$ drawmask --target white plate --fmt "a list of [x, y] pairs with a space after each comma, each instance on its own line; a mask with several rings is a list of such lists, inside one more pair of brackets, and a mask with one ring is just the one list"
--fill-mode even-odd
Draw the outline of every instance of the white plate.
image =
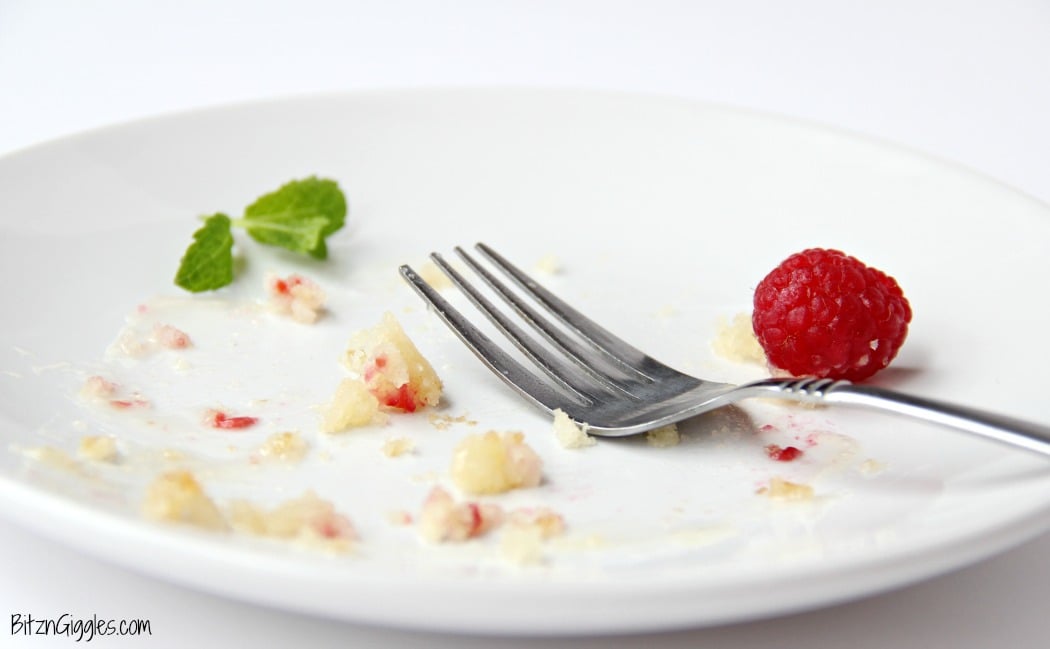
[[[839, 247], [898, 277], [913, 304], [915, 317], [907, 346], [876, 383], [1045, 421], [1050, 419], [1043, 383], [1050, 310], [1041, 295], [1050, 272], [1050, 210], [979, 176], [898, 149], [800, 123], [672, 99], [570, 91], [454, 90], [367, 93], [252, 104], [136, 122], [46, 144], [0, 160], [0, 276], [5, 277], [0, 402], [5, 448], [0, 457], [0, 500], [4, 514], [86, 552], [164, 579], [259, 603], [356, 621], [467, 632], [568, 633], [631, 631], [714, 624], [816, 607], [889, 589], [976, 561], [1046, 531], [1050, 516], [1050, 468], [1043, 459], [956, 433], [871, 414], [754, 403], [684, 424], [682, 445], [660, 450], [639, 439], [606, 441], [577, 452], [557, 446], [546, 417], [524, 405], [463, 349], [396, 276], [399, 263], [421, 264], [430, 251], [484, 240], [527, 267], [550, 254], [564, 267], [548, 284], [655, 357], [715, 380], [738, 381], [760, 376], [763, 369], [724, 361], [710, 351], [716, 320], [747, 310], [755, 282], [786, 255], [808, 246]], [[313, 328], [180, 295], [170, 279], [199, 214], [240, 209], [263, 191], [309, 173], [336, 178], [351, 199], [350, 227], [335, 236], [329, 263], [304, 263], [238, 239], [245, 262], [235, 287], [220, 294], [225, 303], [251, 304], [267, 271], [298, 269], [320, 281], [331, 297], [330, 314]], [[565, 515], [568, 535], [547, 545], [540, 564], [517, 566], [501, 557], [498, 532], [468, 544], [432, 546], [386, 518], [391, 510], [416, 511], [432, 484], [446, 484], [451, 447], [465, 434], [488, 429], [521, 430], [546, 463], [543, 486], [489, 499], [510, 506], [550, 505]], [[137, 514], [144, 486], [164, 465], [161, 448], [180, 448], [216, 502], [244, 496], [268, 504], [314, 489], [352, 517], [362, 538], [355, 555], [332, 557], [285, 544], [148, 523]], [[424, 416], [395, 416], [389, 425], [331, 436], [317, 434], [317, 411], [344, 373], [337, 361], [349, 332], [374, 324], [386, 309], [395, 313], [447, 383], [444, 414], [477, 420], [438, 431]], [[180, 367], [168, 353], [131, 363], [104, 355], [128, 316], [143, 302], [196, 339]], [[52, 445], [73, 454], [82, 435], [99, 432], [116, 434], [128, 456], [123, 465], [58, 468], [25, 458], [24, 449]], [[101, 412], [75, 398], [84, 377], [100, 372], [140, 389], [156, 404], [148, 416]], [[276, 466], [249, 461], [266, 434], [296, 428], [313, 446], [303, 464]], [[199, 411], [215, 405], [258, 413], [261, 425], [236, 434], [201, 428]], [[777, 503], [755, 492], [774, 475], [811, 484], [817, 495], [811, 503]], [[805, 457], [789, 464], [767, 459], [764, 444], [807, 444]], [[418, 444], [411, 456], [386, 459], [378, 449], [385, 439], [404, 435]]]

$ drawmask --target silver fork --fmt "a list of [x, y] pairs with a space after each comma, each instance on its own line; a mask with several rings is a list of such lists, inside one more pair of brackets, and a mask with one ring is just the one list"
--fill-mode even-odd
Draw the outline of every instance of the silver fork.
[[550, 413], [559, 408], [579, 424], [587, 424], [589, 433], [601, 436], [623, 436], [644, 432], [749, 398], [772, 397], [821, 404], [866, 407], [928, 421], [1050, 456], [1050, 427], [969, 407], [838, 380], [806, 378], [766, 379], [738, 386], [705, 380], [679, 372], [621, 340], [546, 289], [485, 244], [475, 246], [488, 262], [520, 288], [516, 291], [459, 246], [455, 250], [468, 267], [526, 323], [549, 343], [543, 344], [500, 309], [439, 254], [433, 253], [430, 258], [495, 326], [547, 376], [528, 369], [477, 328], [406, 264], [400, 267], [401, 274], [465, 344], [490, 368], [494, 373], [532, 403]]

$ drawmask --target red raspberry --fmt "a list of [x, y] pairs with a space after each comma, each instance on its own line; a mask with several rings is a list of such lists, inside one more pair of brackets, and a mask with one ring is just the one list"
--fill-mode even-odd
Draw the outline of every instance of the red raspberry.
[[912, 316], [910, 306], [895, 280], [877, 269], [868, 267], [855, 258], [836, 250], [812, 248], [790, 256], [761, 281], [755, 291], [752, 321], [754, 331], [771, 365], [796, 376], [811, 376], [857, 381], [864, 380], [890, 363], [903, 343]]

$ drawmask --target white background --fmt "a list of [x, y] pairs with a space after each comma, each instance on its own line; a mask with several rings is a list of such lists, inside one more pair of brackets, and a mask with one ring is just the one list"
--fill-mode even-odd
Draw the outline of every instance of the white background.
[[[879, 2], [808, 0], [669, 1], [322, 1], [99, 1], [0, 0], [0, 154], [81, 130], [155, 114], [268, 97], [370, 88], [464, 85], [572, 86], [669, 94], [803, 118], [894, 142], [979, 171], [1050, 203], [1050, 0], [891, 0]], [[157, 582], [78, 555], [0, 520], [0, 646], [74, 646], [73, 640], [35, 637], [8, 642], [10, 614], [98, 616], [151, 619], [155, 635], [140, 642], [108, 638], [91, 643], [102, 646], [328, 646], [451, 647], [536, 646], [539, 640], [454, 637], [354, 626], [251, 607]], [[811, 613], [741, 625], [642, 637], [564, 639], [548, 644], [570, 647], [839, 647], [1047, 647], [1046, 604], [1050, 599], [1050, 536], [1045, 536], [980, 565], [890, 594]]]

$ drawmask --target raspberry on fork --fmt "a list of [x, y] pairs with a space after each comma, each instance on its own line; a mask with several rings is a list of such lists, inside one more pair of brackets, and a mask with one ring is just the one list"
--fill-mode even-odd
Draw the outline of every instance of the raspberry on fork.
[[891, 277], [838, 250], [811, 248], [790, 256], [764, 278], [755, 289], [752, 323], [756, 335], [771, 365], [793, 375], [861, 381], [887, 366], [903, 344], [912, 314], [910, 306], [897, 282]]

